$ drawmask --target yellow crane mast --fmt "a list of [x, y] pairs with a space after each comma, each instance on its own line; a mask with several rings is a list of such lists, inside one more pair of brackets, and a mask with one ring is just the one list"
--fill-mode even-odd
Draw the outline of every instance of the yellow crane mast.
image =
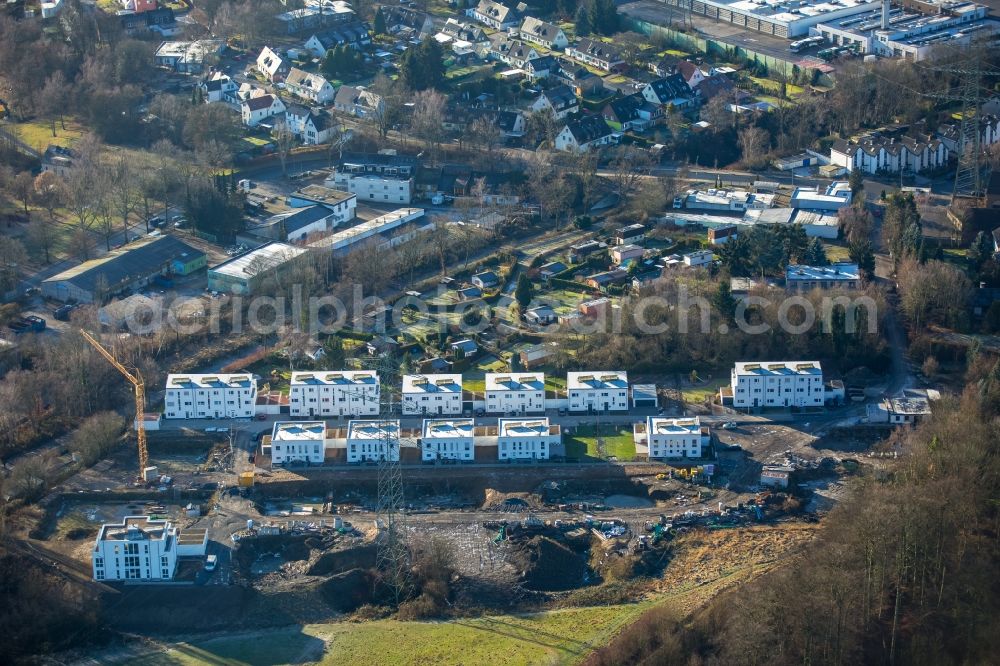
[[79, 333], [133, 385], [135, 398], [135, 419], [139, 460], [139, 477], [146, 481], [145, 475], [148, 464], [148, 453], [145, 428], [143, 416], [145, 406], [144, 383], [140, 373], [136, 370], [132, 373], [110, 353], [104, 346], [88, 333], [81, 329]]

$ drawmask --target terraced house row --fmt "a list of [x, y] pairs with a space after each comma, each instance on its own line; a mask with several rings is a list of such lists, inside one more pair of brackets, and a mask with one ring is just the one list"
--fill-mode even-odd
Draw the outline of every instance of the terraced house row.
[[[263, 438], [260, 453], [275, 466], [323, 465], [376, 463], [386, 459], [412, 464], [444, 461], [474, 463], [533, 461], [565, 458], [566, 454], [560, 425], [553, 423], [546, 417], [498, 418], [495, 424], [477, 424], [473, 418], [424, 419], [420, 428], [402, 428], [399, 419], [350, 420], [346, 426], [329, 426], [323, 421], [301, 422], [275, 422], [271, 435]], [[687, 418], [648, 417], [646, 421], [634, 425], [633, 430], [637, 459], [660, 460], [700, 459], [710, 440], [709, 430], [697, 417]]]
[[[475, 409], [483, 412], [514, 415], [543, 413], [547, 409], [562, 408], [581, 413], [626, 412], [634, 402], [626, 371], [621, 371], [568, 372], [565, 391], [546, 390], [546, 375], [540, 372], [486, 373], [481, 392], [468, 390], [461, 374], [411, 374], [403, 376], [400, 395], [401, 413], [407, 416], [454, 416]], [[270, 413], [264, 407], [270, 405], [272, 396], [258, 395], [257, 379], [249, 373], [231, 374], [171, 374], [166, 381], [165, 419], [249, 418], [258, 413]], [[287, 399], [287, 411], [291, 417], [362, 417], [379, 415], [382, 401], [382, 387], [376, 371], [298, 371], [291, 374]], [[647, 386], [641, 390], [641, 404], [648, 404], [650, 391], [655, 398], [655, 387]]]

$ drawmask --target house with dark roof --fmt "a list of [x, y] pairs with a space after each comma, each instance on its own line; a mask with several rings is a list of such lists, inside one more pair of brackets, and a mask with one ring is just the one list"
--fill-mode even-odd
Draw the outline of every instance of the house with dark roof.
[[54, 144], [49, 144], [45, 150], [41, 159], [41, 172], [51, 172], [63, 178], [67, 177], [70, 173], [73, 167], [73, 161], [75, 154], [72, 149]]
[[555, 57], [548, 55], [542, 55], [527, 62], [521, 67], [531, 79], [547, 78], [551, 72], [558, 69], [558, 62]]
[[552, 76], [571, 88], [578, 97], [595, 96], [602, 96], [604, 89], [604, 82], [602, 78], [592, 73], [585, 67], [569, 59], [558, 58], [559, 69], [549, 72]]
[[950, 152], [942, 141], [930, 135], [921, 133], [907, 134], [905, 129], [897, 129], [872, 132], [855, 139], [835, 141], [829, 152], [831, 164], [843, 167], [850, 171], [857, 169], [869, 174], [884, 173], [898, 173], [902, 170], [917, 172], [938, 168], [947, 164]]
[[481, 118], [485, 118], [498, 129], [503, 136], [510, 138], [524, 136], [526, 125], [526, 120], [522, 111], [481, 108], [466, 110], [458, 110], [456, 114], [456, 121], [461, 121], [459, 126], [464, 127]]
[[344, 45], [359, 48], [370, 44], [371, 40], [368, 28], [363, 22], [350, 22], [330, 29], [314, 33], [304, 42], [304, 48], [316, 57], [323, 58], [328, 50]]
[[640, 131], [648, 128], [657, 120], [663, 117], [662, 107], [652, 104], [645, 99], [641, 93], [634, 94], [616, 98], [605, 105], [602, 111], [602, 116], [612, 129], [620, 131], [638, 130]]
[[254, 234], [274, 240], [292, 242], [305, 241], [310, 234], [320, 233], [336, 227], [339, 220], [338, 215], [328, 207], [320, 205], [313, 205], [306, 207], [292, 209], [278, 214], [271, 217], [259, 226], [248, 229]]
[[381, 96], [360, 86], [356, 87], [343, 85], [339, 88], [334, 98], [334, 107], [338, 110], [360, 118], [366, 118], [383, 111], [386, 106]]
[[255, 127], [264, 120], [285, 111], [285, 106], [281, 99], [273, 95], [265, 94], [245, 100], [241, 106], [241, 114], [244, 125], [248, 127]]
[[692, 91], [680, 74], [673, 74], [669, 76], [656, 79], [646, 84], [641, 93], [646, 100], [652, 103], [664, 106], [671, 105], [678, 107], [686, 105], [691, 101]]
[[613, 130], [601, 116], [593, 115], [583, 117], [578, 120], [571, 121], [564, 126], [557, 135], [555, 141], [555, 148], [560, 151], [573, 152], [586, 152], [598, 147], [616, 142], [616, 136]]
[[44, 280], [41, 285], [43, 296], [64, 302], [72, 300], [83, 303], [100, 302], [145, 287], [158, 275], [188, 275], [206, 266], [206, 254], [169, 235], [144, 236], [120, 248], [112, 250], [99, 258], [87, 261]]
[[519, 35], [523, 40], [541, 45], [547, 48], [562, 50], [568, 46], [568, 40], [562, 29], [557, 26], [529, 16], [524, 18], [519, 29]]
[[585, 281], [588, 286], [604, 291], [609, 287], [613, 285], [623, 285], [627, 283], [629, 275], [627, 270], [621, 269], [614, 269], [614, 270], [598, 273], [587, 277]]
[[454, 18], [448, 18], [438, 34], [453, 40], [468, 42], [471, 44], [479, 44], [488, 40], [486, 33], [482, 27], [473, 24], [460, 21]]
[[740, 104], [751, 97], [749, 93], [736, 87], [732, 80], [725, 76], [721, 75], [713, 75], [702, 80], [694, 90], [701, 103], [706, 103], [715, 97], [721, 95], [727, 100], [734, 104]]
[[621, 52], [611, 44], [590, 38], [581, 38], [576, 44], [566, 49], [567, 56], [581, 62], [605, 71], [617, 71], [623, 69], [627, 64]]
[[315, 145], [327, 143], [339, 129], [336, 119], [327, 111], [320, 109], [313, 109], [297, 104], [286, 105], [285, 120], [287, 125], [297, 139], [308, 145]]
[[531, 109], [536, 112], [545, 110], [546, 109], [551, 110], [556, 119], [562, 119], [571, 114], [579, 111], [579, 102], [575, 93], [568, 85], [558, 85], [542, 92], [538, 99], [532, 104]]
[[239, 88], [238, 84], [228, 75], [220, 71], [215, 71], [210, 75], [203, 79], [198, 85], [205, 103], [211, 103], [222, 102], [232, 104], [236, 104], [236, 94]]
[[521, 18], [519, 12], [507, 6], [492, 0], [480, 0], [479, 4], [470, 12], [470, 16], [475, 20], [497, 30], [504, 31], [517, 26], [520, 22]]
[[486, 289], [499, 286], [500, 282], [498, 276], [492, 271], [484, 271], [484, 272], [474, 275], [471, 280], [472, 284], [482, 289]]
[[142, 31], [149, 30], [159, 33], [164, 36], [168, 36], [176, 32], [177, 24], [173, 10], [168, 7], [157, 7], [157, 8], [137, 13], [124, 13], [119, 15], [119, 20], [124, 32], [131, 34]]
[[528, 61], [539, 57], [539, 53], [530, 45], [517, 39], [512, 39], [503, 34], [497, 34], [490, 37], [491, 45], [489, 54], [493, 58], [516, 68], [523, 68]]
[[433, 33], [435, 28], [433, 19], [429, 14], [401, 5], [382, 5], [379, 9], [385, 21], [386, 29], [391, 35], [409, 36], [420, 41]]

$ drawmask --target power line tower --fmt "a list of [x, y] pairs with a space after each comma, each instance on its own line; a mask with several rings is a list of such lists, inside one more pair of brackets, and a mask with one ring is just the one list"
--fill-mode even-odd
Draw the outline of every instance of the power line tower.
[[398, 428], [398, 421], [393, 419], [394, 411], [393, 392], [399, 380], [399, 363], [392, 356], [387, 354], [371, 364], [377, 369], [380, 385], [380, 454], [378, 462], [377, 503], [376, 521], [380, 527], [377, 544], [376, 567], [384, 574], [384, 581], [398, 603], [405, 598], [409, 588], [409, 564], [410, 554], [407, 542], [403, 517], [404, 499], [401, 465], [401, 434]]
[[967, 197], [978, 198], [984, 196], [989, 180], [989, 164], [984, 155], [981, 143], [981, 128], [980, 109], [985, 100], [981, 92], [981, 83], [983, 74], [977, 59], [969, 63], [969, 69], [958, 72], [961, 77], [960, 84], [956, 92], [956, 100], [961, 103], [961, 120], [958, 144], [958, 156], [955, 183], [952, 198], [953, 204], [956, 197]]
[[957, 156], [957, 165], [951, 203], [960, 198], [970, 198], [977, 199], [984, 196], [990, 177], [990, 167], [982, 146], [980, 109], [989, 97], [983, 86], [984, 78], [997, 76], [997, 70], [987, 67], [983, 61], [984, 51], [987, 47], [985, 43], [974, 43], [961, 51], [951, 50], [955, 60], [951, 63], [924, 66], [927, 71], [948, 75], [958, 80], [956, 85], [941, 93], [919, 93], [926, 97], [958, 105], [961, 116], [956, 148]]

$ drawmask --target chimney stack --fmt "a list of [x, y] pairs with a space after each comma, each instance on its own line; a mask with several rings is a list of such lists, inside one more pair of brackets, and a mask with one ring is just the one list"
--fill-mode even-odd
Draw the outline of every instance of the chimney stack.
[[884, 30], [888, 30], [889, 26], [890, 0], [882, 0], [882, 5], [881, 28]]

